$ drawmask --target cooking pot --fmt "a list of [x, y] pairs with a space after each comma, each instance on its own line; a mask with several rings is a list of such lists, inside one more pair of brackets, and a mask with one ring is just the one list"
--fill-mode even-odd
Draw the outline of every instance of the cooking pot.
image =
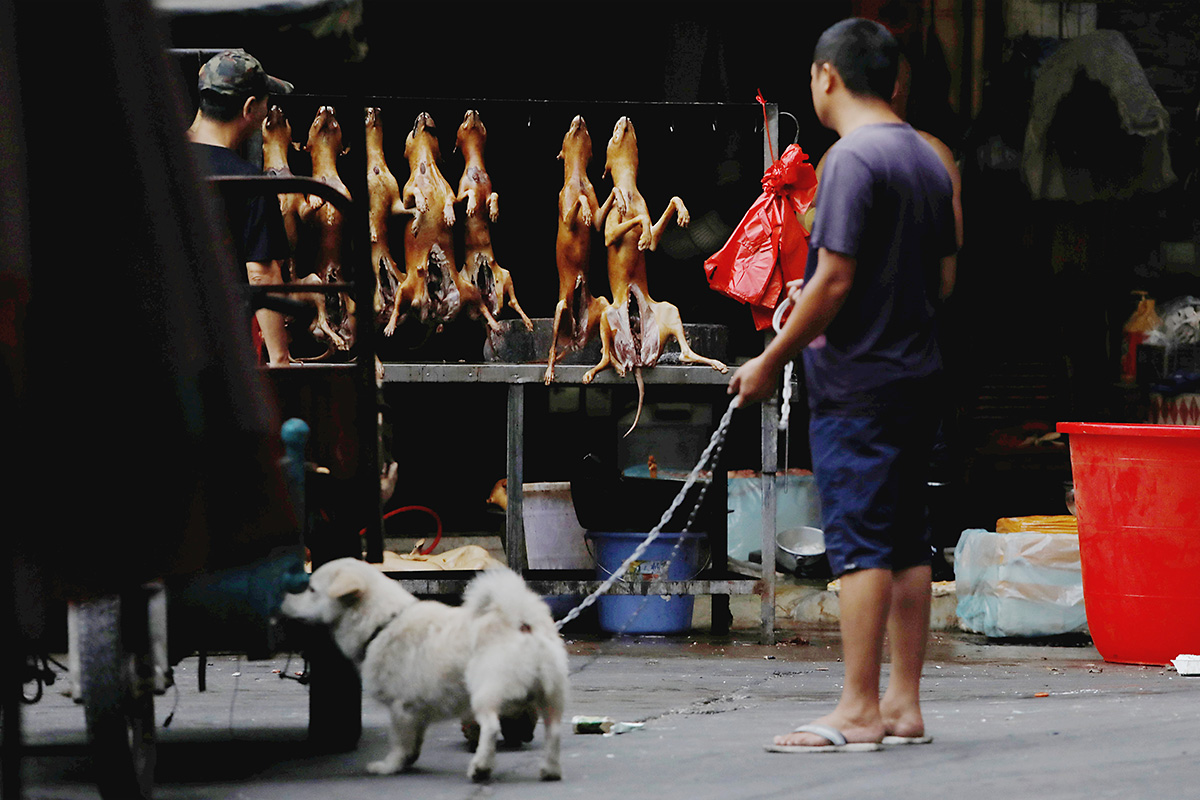
[[809, 526], [803, 526], [798, 528], [782, 531], [776, 534], [776, 562], [778, 571], [791, 573], [799, 577], [814, 578], [827, 577], [830, 573], [828, 562], [825, 553], [825, 543], [822, 529]]

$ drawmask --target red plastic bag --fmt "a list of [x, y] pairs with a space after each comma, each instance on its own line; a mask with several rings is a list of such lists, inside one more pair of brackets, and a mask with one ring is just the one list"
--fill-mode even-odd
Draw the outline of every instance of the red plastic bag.
[[816, 171], [799, 145], [792, 143], [764, 174], [762, 181], [763, 193], [751, 207], [723, 248], [705, 261], [704, 267], [711, 288], [750, 306], [757, 330], [769, 328], [773, 310], [781, 298], [788, 280], [803, 278], [808, 251], [808, 232], [799, 220], [813, 203], [817, 187]]

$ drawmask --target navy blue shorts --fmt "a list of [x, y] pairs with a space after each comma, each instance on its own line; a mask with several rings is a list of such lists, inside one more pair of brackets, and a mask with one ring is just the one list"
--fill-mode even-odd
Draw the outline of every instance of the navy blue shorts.
[[820, 497], [827, 555], [834, 576], [863, 569], [881, 568], [896, 571], [932, 563], [926, 504], [926, 484], [938, 418], [928, 411], [885, 411], [867, 417], [814, 413], [810, 420], [810, 441], [815, 479]]

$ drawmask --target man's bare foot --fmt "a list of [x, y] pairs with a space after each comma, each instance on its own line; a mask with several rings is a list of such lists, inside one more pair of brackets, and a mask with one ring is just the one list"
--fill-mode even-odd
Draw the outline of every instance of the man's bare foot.
[[[843, 717], [836, 712], [816, 720], [813, 724], [825, 725], [840, 731], [848, 743], [879, 743], [885, 734], [884, 726], [881, 720], [870, 722], [858, 721]], [[774, 744], [785, 746], [811, 746], [816, 747], [830, 745], [830, 741], [816, 734], [806, 732], [800, 733], [795, 732], [774, 737]]]
[[886, 735], [890, 736], [911, 737], [921, 737], [925, 735], [925, 728], [921, 711], [919, 706], [911, 705], [903, 707], [899, 704], [889, 703], [886, 696], [881, 704], [881, 714], [883, 719]]

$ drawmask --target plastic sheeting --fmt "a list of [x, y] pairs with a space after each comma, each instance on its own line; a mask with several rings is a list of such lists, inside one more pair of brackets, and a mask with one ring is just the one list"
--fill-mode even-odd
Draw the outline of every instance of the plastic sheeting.
[[[760, 473], [730, 473], [728, 479], [728, 499], [730, 511], [728, 518], [728, 554], [741, 560], [748, 560], [750, 552], [762, 549], [762, 478]], [[807, 526], [822, 527], [820, 499], [812, 474], [797, 474], [791, 471], [776, 478], [776, 531], [781, 532]]]
[[1128, 198], [1138, 193], [1160, 191], [1175, 181], [1168, 150], [1169, 115], [1149, 83], [1132, 47], [1119, 31], [1101, 30], [1065, 42], [1042, 66], [1035, 83], [1022, 160], [1022, 171], [1033, 199], [1086, 201]]
[[1044, 532], [1000, 533], [971, 528], [963, 532], [955, 550], [954, 568], [958, 598], [957, 612], [962, 629], [994, 637], [1039, 637], [1087, 631], [1078, 536]]

